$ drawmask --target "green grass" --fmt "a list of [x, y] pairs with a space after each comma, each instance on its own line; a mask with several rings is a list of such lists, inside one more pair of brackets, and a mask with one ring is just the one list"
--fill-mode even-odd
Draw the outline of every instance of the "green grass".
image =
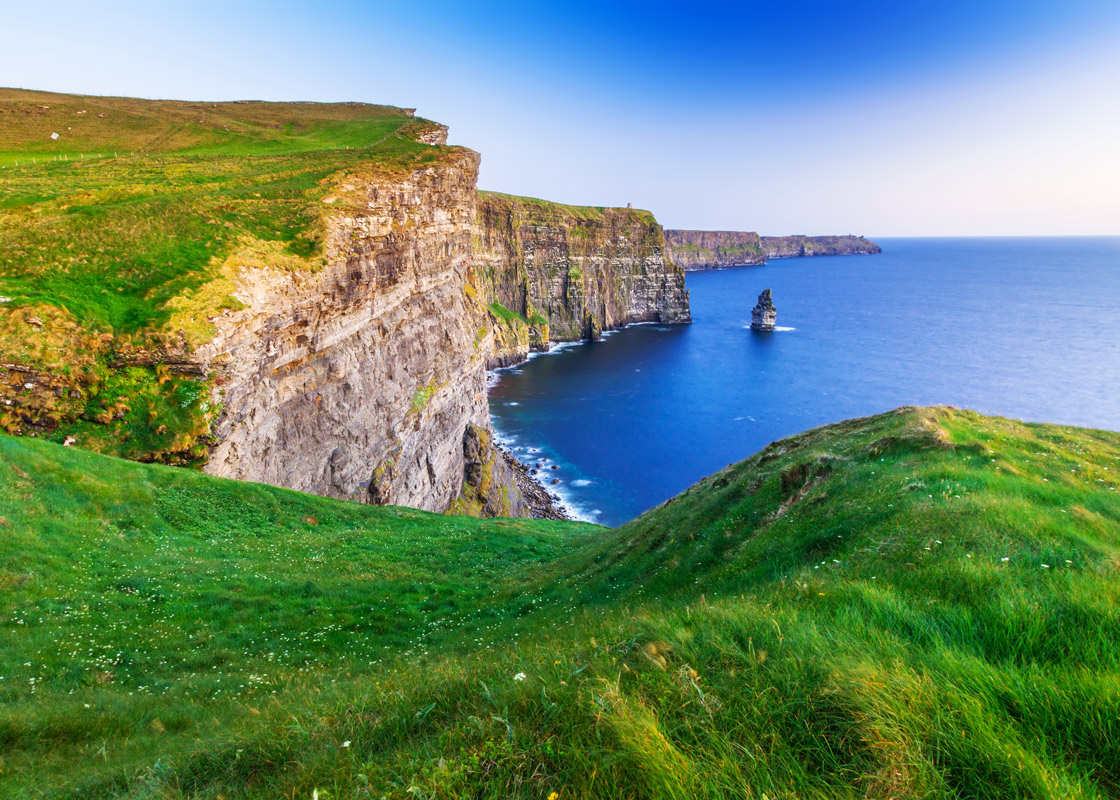
[[906, 409], [819, 429], [778, 443], [614, 531], [578, 524], [460, 518], [350, 504], [79, 452], [24, 438], [0, 438], [0, 783], [6, 797], [367, 797], [927, 797], [1114, 797], [1120, 788], [1120, 434], [1016, 422], [946, 409]]
[[528, 325], [527, 321], [519, 314], [509, 309], [505, 306], [498, 302], [493, 302], [487, 308], [495, 317], [509, 325]]
[[[323, 265], [324, 218], [364, 199], [345, 187], [371, 175], [400, 173], [444, 157], [453, 150], [419, 143], [416, 136], [434, 125], [395, 108], [353, 103], [196, 103], [74, 96], [0, 89], [0, 295], [11, 300], [0, 305], [0, 363], [35, 366], [83, 396], [78, 402], [61, 402], [10, 389], [0, 373], [0, 397], [16, 401], [0, 420], [0, 430], [49, 432], [61, 442], [86, 413], [86, 395], [109, 393], [119, 362], [153, 365], [168, 351], [182, 357], [213, 335], [212, 318], [241, 304], [232, 296], [238, 271], [247, 266], [313, 271]], [[107, 423], [84, 427], [81, 444], [118, 455], [183, 462], [204, 453], [206, 425], [179, 426], [172, 416], [159, 416], [141, 433], [136, 426]], [[152, 439], [161, 426], [168, 431], [148, 449], [120, 447], [121, 440]], [[192, 377], [159, 381], [170, 396]]]
[[[499, 209], [509, 211], [515, 210], [521, 214], [525, 214], [531, 222], [537, 217], [544, 219], [564, 218], [591, 221], [603, 221], [605, 212], [625, 214], [634, 221], [643, 224], [656, 224], [656, 220], [650, 211], [639, 209], [630, 209], [614, 207], [580, 206], [568, 205], [542, 199], [512, 195], [493, 191], [479, 191], [480, 198], [491, 211]], [[577, 238], [585, 237], [589, 234], [573, 225]]]

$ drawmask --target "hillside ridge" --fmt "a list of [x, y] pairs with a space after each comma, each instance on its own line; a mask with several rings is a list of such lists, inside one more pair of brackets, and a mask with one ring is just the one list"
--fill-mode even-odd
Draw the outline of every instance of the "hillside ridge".
[[1120, 709], [1120, 434], [988, 417], [949, 408], [907, 408], [818, 428], [774, 443], [615, 530], [574, 523], [454, 517], [356, 504], [98, 455], [31, 439], [0, 436], [0, 440], [0, 677], [0, 783], [7, 795], [57, 798], [334, 796], [556, 797], [1107, 797], [1120, 778], [1115, 755]]

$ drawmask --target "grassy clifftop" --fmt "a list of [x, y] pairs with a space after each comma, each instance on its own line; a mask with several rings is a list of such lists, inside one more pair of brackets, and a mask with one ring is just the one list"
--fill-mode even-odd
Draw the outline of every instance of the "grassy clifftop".
[[402, 509], [365, 507], [107, 458], [25, 439], [0, 437], [0, 784], [11, 797], [418, 797], [1110, 797], [1120, 785], [1120, 469], [1120, 434], [991, 419], [949, 409], [905, 409], [784, 439], [615, 531], [568, 523], [448, 518]]
[[0, 88], [0, 165], [14, 165], [16, 160], [43, 162], [65, 154], [70, 160], [136, 153], [152, 154], [163, 153], [219, 155], [280, 155], [300, 152], [373, 147], [405, 126], [424, 128], [431, 124], [414, 118], [413, 110], [361, 103], [267, 102], [259, 101], [201, 102], [89, 96]]
[[74, 96], [0, 89], [0, 377], [0, 398], [11, 401], [0, 412], [0, 431], [40, 430], [58, 441], [76, 435], [82, 445], [129, 457], [184, 462], [200, 456], [214, 411], [192, 378], [151, 369], [158, 362], [174, 363], [212, 335], [211, 317], [240, 304], [231, 295], [237, 270], [246, 265], [310, 271], [321, 265], [325, 216], [348, 204], [349, 179], [408, 170], [443, 157], [447, 149], [422, 143], [439, 127], [402, 109], [361, 104], [269, 103], [196, 103]]
[[490, 191], [479, 191], [480, 199], [488, 213], [523, 215], [530, 223], [554, 224], [559, 221], [602, 221], [607, 215], [622, 216], [626, 221], [647, 225], [657, 225], [656, 219], [650, 211], [630, 208], [568, 205], [545, 200]]

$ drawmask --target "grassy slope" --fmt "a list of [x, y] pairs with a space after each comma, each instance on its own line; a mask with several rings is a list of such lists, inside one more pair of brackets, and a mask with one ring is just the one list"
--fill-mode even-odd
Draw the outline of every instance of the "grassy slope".
[[0, 437], [0, 697], [0, 782], [7, 796], [142, 797], [407, 797], [1021, 797], [1112, 797], [1120, 790], [1120, 491], [1120, 434], [1019, 423], [957, 411], [905, 409], [785, 439], [615, 531], [571, 524], [473, 520], [358, 506], [70, 451], [39, 442]]
[[181, 351], [212, 336], [211, 317], [238, 304], [231, 296], [236, 269], [248, 265], [311, 271], [321, 264], [323, 214], [348, 202], [339, 186], [350, 175], [406, 170], [441, 157], [446, 149], [417, 143], [415, 133], [433, 125], [395, 108], [360, 104], [265, 103], [195, 103], [72, 96], [4, 89], [0, 91], [0, 296], [12, 299], [0, 305], [0, 362], [34, 365], [53, 374], [54, 384], [24, 390], [24, 379], [0, 380], [0, 395], [15, 401], [0, 414], [0, 429], [49, 431], [55, 441], [74, 435], [81, 445], [132, 458], [184, 461], [201, 455], [213, 410], [205, 405], [205, 393], [182, 388], [186, 378], [114, 367], [130, 356], [157, 363], [167, 350]]

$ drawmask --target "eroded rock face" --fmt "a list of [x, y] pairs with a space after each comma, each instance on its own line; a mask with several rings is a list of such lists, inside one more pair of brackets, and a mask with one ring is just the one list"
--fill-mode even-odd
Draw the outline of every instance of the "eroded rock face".
[[773, 303], [770, 289], [766, 289], [760, 294], [757, 305], [752, 309], [752, 319], [751, 328], [756, 330], [773, 331], [776, 325], [776, 309]]
[[[523, 342], [511, 332], [504, 347], [500, 341], [493, 355], [495, 366], [523, 359], [528, 349], [546, 349], [548, 341], [572, 341], [601, 338], [602, 332], [637, 322], [688, 323], [691, 319], [683, 271], [666, 257], [664, 231], [649, 213], [626, 208], [583, 209], [488, 193], [481, 198], [477, 220], [475, 280], [488, 303], [499, 303], [529, 323]], [[505, 326], [516, 332], [518, 325]]]
[[663, 231], [648, 213], [624, 209], [599, 209], [590, 220], [557, 209], [542, 216], [517, 201], [480, 201], [475, 185], [479, 157], [471, 151], [453, 150], [442, 159], [405, 177], [368, 179], [365, 185], [342, 186], [347, 195], [327, 223], [324, 267], [316, 273], [259, 268], [240, 268], [236, 296], [246, 307], [216, 318], [217, 335], [195, 355], [202, 370], [216, 372], [214, 403], [223, 403], [206, 472], [358, 501], [482, 515], [559, 516], [548, 497], [493, 441], [487, 406], [485, 369], [523, 359], [531, 348], [546, 349], [549, 341], [599, 337], [604, 330], [639, 321], [690, 322], [683, 272], [665, 259]]
[[753, 232], [680, 230], [665, 230], [666, 242], [673, 261], [685, 270], [692, 270], [763, 264], [767, 258], [759, 235]]
[[365, 188], [367, 207], [346, 210], [329, 223], [326, 267], [316, 273], [293, 274], [263, 269], [244, 270], [236, 296], [246, 307], [217, 319], [218, 334], [198, 355], [218, 369], [223, 412], [215, 431], [218, 441], [205, 470], [211, 474], [263, 482], [334, 497], [444, 511], [459, 496], [463, 477], [463, 434], [469, 424], [489, 429], [485, 381], [486, 354], [475, 345], [483, 308], [465, 292], [476, 208], [477, 154], [463, 150], [404, 179], [374, 180]]

